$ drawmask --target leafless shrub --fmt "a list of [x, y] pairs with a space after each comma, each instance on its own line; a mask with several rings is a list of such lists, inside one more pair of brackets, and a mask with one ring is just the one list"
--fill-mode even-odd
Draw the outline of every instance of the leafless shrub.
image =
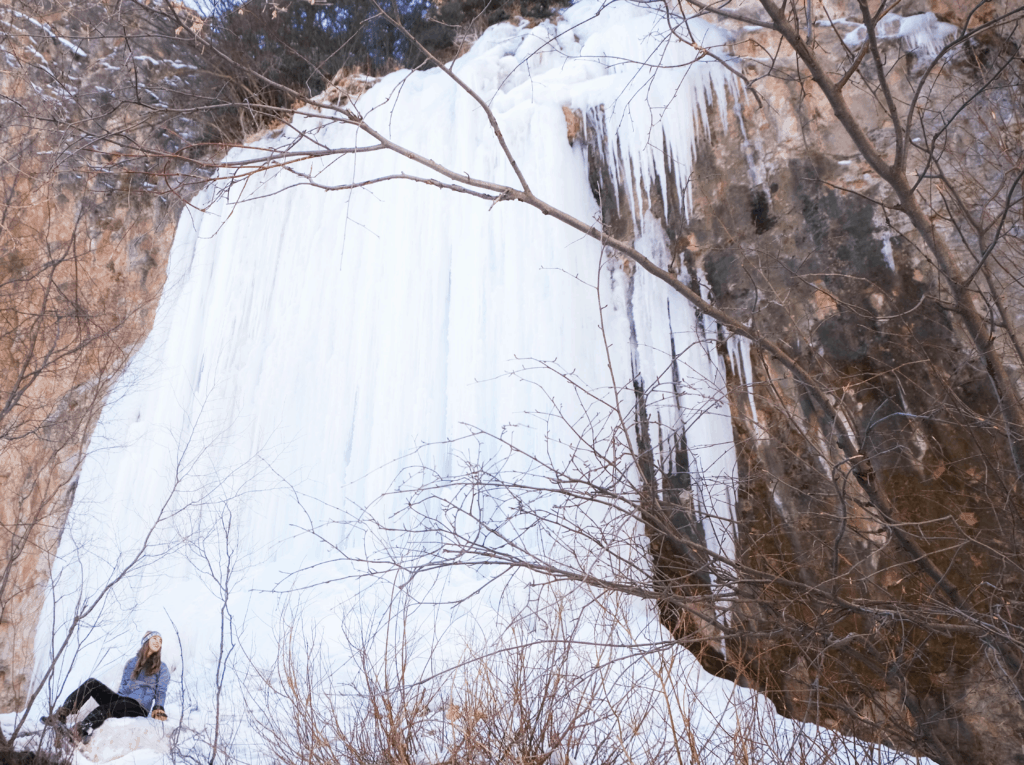
[[347, 646], [293, 624], [283, 629], [276, 664], [261, 674], [252, 716], [271, 759], [327, 765], [377, 763], [514, 763], [524, 765], [551, 763], [771, 763], [892, 762], [897, 756], [871, 745], [847, 742], [814, 726], [783, 724], [751, 693], [738, 690], [732, 699], [719, 687], [701, 686], [693, 658], [675, 642], [645, 643], [636, 629], [635, 606], [620, 595], [597, 595], [574, 588], [551, 588], [529, 609], [485, 638], [463, 640], [418, 634], [415, 611], [399, 606], [372, 623], [376, 631], [347, 633]]

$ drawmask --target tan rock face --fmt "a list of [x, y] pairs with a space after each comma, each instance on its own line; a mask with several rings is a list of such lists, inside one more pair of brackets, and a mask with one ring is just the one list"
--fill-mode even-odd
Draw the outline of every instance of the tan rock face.
[[182, 164], [134, 158], [132, 148], [149, 145], [173, 152], [183, 127], [149, 109], [182, 82], [180, 68], [159, 65], [160, 50], [142, 41], [129, 52], [123, 34], [138, 31], [137, 20], [111, 2], [59, 3], [12, 0], [0, 4], [0, 32], [4, 37], [0, 57], [0, 190], [3, 202], [0, 224], [0, 713], [24, 707], [34, 666], [33, 643], [51, 566], [89, 437], [109, 390], [148, 331], [164, 277], [164, 268], [182, 199], [170, 193], [161, 173], [184, 168]]
[[[947, 763], [1024, 762], [1024, 714], [1021, 667], [1024, 623], [1019, 606], [1024, 556], [1017, 534], [1024, 507], [1006, 430], [987, 369], [950, 301], [949, 283], [938, 272], [928, 245], [902, 213], [895, 193], [870, 167], [826, 100], [772, 33], [738, 28], [735, 48], [751, 87], [741, 98], [726, 132], [715, 119], [691, 183], [695, 208], [687, 215], [668, 184], [620, 191], [619, 199], [638, 198], [662, 222], [671, 244], [676, 272], [707, 287], [717, 303], [790, 353], [809, 373], [810, 384], [799, 384], [780, 360], [753, 348], [749, 368], [722, 348], [730, 379], [741, 478], [738, 511], [741, 572], [732, 575], [737, 593], [722, 655], [707, 629], [714, 611], [701, 571], [715, 568], [692, 537], [652, 532], [652, 547], [664, 592], [662, 616], [711, 671], [765, 691], [784, 715], [808, 719]], [[949, 242], [966, 274], [975, 270], [984, 247], [998, 263], [975, 272], [975, 303], [995, 317], [991, 338], [1012, 376], [1019, 376], [1023, 359], [1015, 347], [1022, 308], [1020, 224], [995, 229], [1001, 219], [1021, 221], [1020, 193], [1011, 190], [1023, 164], [1021, 72], [1015, 27], [944, 60], [919, 94], [908, 137], [908, 171], [935, 230]], [[844, 88], [846, 101], [878, 151], [891, 162], [897, 138], [870, 58]], [[631, 215], [617, 213], [609, 175], [602, 172], [601, 114], [587, 114], [594, 187], [610, 236], [633, 237]], [[896, 104], [909, 104], [930, 58], [897, 38], [881, 45]], [[840, 50], [839, 34], [820, 26], [815, 43], [837, 81], [858, 53]], [[694, 512], [672, 487], [679, 478], [664, 474], [651, 487], [677, 518]], [[860, 478], [867, 475], [888, 504], [882, 509], [865, 492]], [[823, 392], [843, 422], [826, 417], [811, 388]], [[859, 448], [853, 458], [842, 450], [842, 431], [855, 434]], [[958, 6], [939, 11], [962, 22]], [[997, 58], [1005, 65], [998, 78], [989, 63]]]

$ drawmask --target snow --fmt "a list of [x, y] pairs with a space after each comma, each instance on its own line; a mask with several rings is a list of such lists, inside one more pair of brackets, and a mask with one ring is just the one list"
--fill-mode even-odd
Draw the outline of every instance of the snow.
[[[175, 722], [160, 722], [147, 718], [109, 719], [96, 730], [89, 740], [75, 747], [71, 760], [79, 765], [114, 762], [120, 765], [158, 765], [168, 762], [171, 751], [171, 733]], [[31, 732], [19, 741], [24, 749], [33, 749], [37, 743], [49, 741], [53, 734], [37, 723], [30, 726]], [[8, 733], [16, 723], [16, 713], [0, 715], [0, 724]], [[80, 718], [90, 711], [88, 705], [79, 716]], [[68, 723], [73, 725], [76, 718], [71, 718]]]
[[164, 758], [160, 756], [170, 754], [169, 730], [173, 722], [161, 722], [147, 718], [126, 718], [108, 720], [94, 732], [81, 751], [81, 756], [94, 763], [104, 763], [117, 760], [124, 765], [142, 765], [149, 762], [159, 762]]
[[[259, 747], [245, 721], [257, 670], [274, 666], [283, 633], [316, 634], [336, 688], [361, 681], [347, 637], [361, 637], [369, 655], [390, 667], [396, 636], [415, 635], [431, 648], [407, 656], [404, 678], [429, 678], [474, 652], [524, 641], [538, 650], [567, 622], [575, 638], [572, 671], [604, 671], [596, 704], [624, 702], [639, 717], [620, 746], [642, 762], [683, 718], [715, 749], [704, 761], [727, 761], [729, 737], [744, 718], [774, 732], [782, 762], [800, 727], [778, 719], [754, 694], [704, 674], [688, 654], [673, 647], [650, 600], [605, 595], [588, 585], [554, 584], [537, 569], [501, 570], [484, 562], [411, 574], [408, 566], [429, 564], [454, 540], [477, 539], [494, 555], [515, 556], [618, 582], [647, 575], [645, 539], [639, 519], [594, 501], [562, 505], [551, 490], [589, 464], [602, 471], [607, 448], [634, 448], [632, 379], [643, 381], [651, 423], [685, 435], [707, 544], [729, 557], [733, 550], [736, 461], [717, 326], [643, 271], [631, 275], [597, 243], [524, 206], [486, 201], [400, 180], [329, 194], [304, 184], [298, 171], [327, 186], [425, 170], [393, 154], [376, 152], [317, 159], [233, 182], [226, 172], [182, 214], [154, 328], [96, 429], [54, 570], [50, 603], [36, 645], [44, 667], [76, 611], [85, 616], [33, 716], [91, 674], [113, 676], [147, 629], [161, 630], [172, 675], [167, 714], [191, 732], [211, 730], [218, 678], [226, 678], [221, 720], [232, 730], [231, 751], [259, 760]], [[563, 109], [604, 109], [616, 173], [641, 187], [673, 176], [683, 191], [698, 140], [709, 124], [708, 104], [732, 92], [727, 71], [671, 38], [663, 17], [622, 1], [604, 7], [584, 0], [555, 22], [490, 27], [454, 69], [486, 98], [535, 193], [583, 221], [599, 221], [582, 145], [569, 146]], [[436, 69], [386, 76], [356, 102], [377, 131], [459, 172], [513, 186], [517, 182], [478, 104]], [[164, 762], [168, 742], [152, 722], [105, 723], [102, 737], [75, 757], [135, 765]], [[369, 145], [353, 128], [307, 114], [280, 133], [231, 154], [231, 162], [258, 158], [266, 148]], [[658, 218], [625, 200], [637, 222], [638, 246], [660, 263], [670, 256]], [[458, 482], [468, 464], [487, 467], [480, 492]], [[605, 477], [623, 487], [637, 479], [615, 459]], [[495, 474], [532, 483], [517, 493], [490, 483]], [[723, 34], [707, 24], [698, 28], [704, 46], [724, 43]], [[131, 570], [92, 611], [91, 599], [124, 570]], [[442, 694], [430, 711], [442, 724], [452, 709]], [[733, 341], [728, 350], [750, 370], [749, 349]], [[810, 727], [812, 743], [842, 741]], [[850, 763], [866, 755], [851, 742]], [[579, 450], [581, 434], [596, 446]]]
[[191, 70], [196, 68], [195, 65], [185, 63], [173, 60], [165, 59], [159, 60], [147, 55], [134, 55], [134, 60], [143, 62], [155, 66], [169, 66], [175, 69], [187, 69]]
[[87, 53], [81, 48], [66, 38], [60, 36], [56, 36], [55, 39], [70, 51], [76, 58], [87, 58]]
[[48, 36], [54, 39], [70, 51], [76, 58], [87, 58], [88, 54], [81, 48], [69, 40], [55, 33], [50, 26], [28, 15], [20, 12], [14, 9], [9, 9], [14, 16], [28, 22], [41, 30]]

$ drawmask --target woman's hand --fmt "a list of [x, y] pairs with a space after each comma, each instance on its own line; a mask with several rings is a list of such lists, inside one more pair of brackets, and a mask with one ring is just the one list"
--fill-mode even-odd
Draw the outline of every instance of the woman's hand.
[[168, 719], [165, 711], [162, 706], [154, 706], [154, 707], [151, 713], [151, 718], [161, 721], [165, 721]]

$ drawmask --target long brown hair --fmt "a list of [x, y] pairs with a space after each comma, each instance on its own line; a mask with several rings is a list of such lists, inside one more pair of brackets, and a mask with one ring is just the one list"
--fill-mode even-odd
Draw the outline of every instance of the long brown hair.
[[136, 656], [136, 664], [131, 675], [132, 679], [137, 679], [141, 673], [144, 675], [153, 675], [159, 672], [161, 664], [161, 651], [150, 652], [148, 638], [140, 648]]

